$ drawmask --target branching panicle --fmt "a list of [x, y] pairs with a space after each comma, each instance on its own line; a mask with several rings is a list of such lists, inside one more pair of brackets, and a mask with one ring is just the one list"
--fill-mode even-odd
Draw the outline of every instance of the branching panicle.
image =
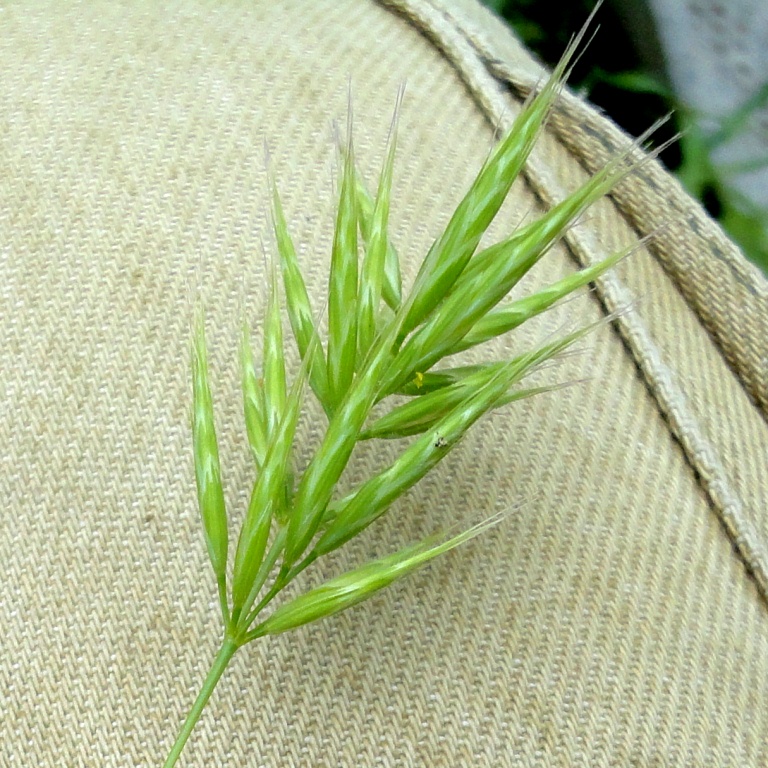
[[[469, 190], [424, 259], [410, 291], [402, 290], [400, 262], [388, 228], [396, 139], [394, 122], [375, 197], [371, 196], [355, 167], [350, 131], [344, 151], [330, 272], [328, 310], [329, 330], [325, 353], [276, 185], [272, 183], [272, 215], [288, 318], [302, 361], [291, 386], [287, 385], [277, 270], [272, 267], [263, 330], [262, 378], [258, 377], [246, 326], [241, 343], [242, 384], [246, 432], [257, 475], [237, 543], [230, 591], [227, 587], [228, 528], [215, 432], [202, 316], [196, 326], [192, 360], [194, 405], [193, 438], [198, 497], [207, 547], [218, 585], [225, 627], [225, 643], [165, 765], [172, 767], [220, 674], [237, 648], [264, 635], [281, 633], [346, 609], [498, 522], [498, 516], [445, 541], [428, 540], [350, 571], [271, 610], [272, 601], [313, 562], [360, 534], [453, 450], [472, 425], [495, 408], [559, 387], [526, 385], [525, 378], [590, 331], [584, 328], [511, 358], [473, 366], [434, 368], [443, 359], [509, 332], [599, 277], [628, 253], [624, 251], [505, 305], [503, 300], [589, 206], [642, 161], [634, 149], [614, 161], [566, 199], [501, 242], [477, 252], [478, 245], [519, 174], [562, 87], [563, 77], [576, 51], [577, 38], [553, 74], [491, 154]], [[342, 497], [338, 491], [339, 479], [361, 440], [411, 438], [392, 463]], [[295, 488], [292, 470], [293, 445], [307, 382], [329, 418], [326, 429]], [[372, 420], [372, 408], [395, 392], [406, 399]]]

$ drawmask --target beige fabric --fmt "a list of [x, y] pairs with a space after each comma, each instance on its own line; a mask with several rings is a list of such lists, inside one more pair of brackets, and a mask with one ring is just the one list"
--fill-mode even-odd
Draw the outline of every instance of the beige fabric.
[[[0, 530], [2, 633], [0, 640], [0, 766], [158, 766], [208, 666], [219, 636], [216, 601], [197, 516], [188, 436], [188, 341], [191, 298], [200, 282], [206, 305], [228, 504], [238, 520], [251, 482], [239, 411], [236, 346], [242, 310], [255, 322], [261, 308], [267, 191], [263, 144], [267, 142], [317, 306], [322, 304], [331, 233], [333, 121], [344, 117], [350, 75], [354, 97], [356, 149], [366, 172], [375, 179], [397, 87], [407, 79], [395, 183], [394, 231], [410, 275], [491, 145], [494, 125], [511, 117], [539, 71], [501, 27], [470, 2], [323, 0], [317, 2], [111, 3], [6, 4], [0, 12], [0, 271], [0, 428], [4, 513]], [[522, 500], [526, 501], [500, 528], [370, 602], [324, 623], [247, 648], [236, 657], [185, 753], [183, 765], [324, 766], [756, 766], [768, 764], [768, 616], [766, 612], [768, 457], [765, 285], [709, 221], [655, 165], [603, 203], [535, 272], [533, 283], [551, 280], [670, 219], [654, 250], [638, 252], [598, 288], [481, 355], [521, 348], [564, 325], [581, 325], [628, 301], [634, 309], [547, 376], [588, 382], [505, 411], [477, 429], [460, 451], [368, 535], [308, 577], [310, 582], [457, 520], [468, 521]], [[494, 226], [496, 236], [577, 184], [623, 138], [578, 100], [566, 96], [521, 184]], [[395, 450], [389, 446], [362, 451], [349, 475], [350, 484]], [[307, 419], [298, 444], [308, 447], [318, 435]]]

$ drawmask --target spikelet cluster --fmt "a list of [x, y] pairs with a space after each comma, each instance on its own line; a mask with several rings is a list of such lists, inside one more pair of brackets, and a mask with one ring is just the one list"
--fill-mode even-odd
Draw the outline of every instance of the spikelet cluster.
[[[231, 651], [265, 635], [285, 632], [358, 604], [398, 579], [498, 522], [498, 516], [445, 541], [429, 539], [343, 574], [272, 609], [272, 600], [308, 566], [363, 532], [454, 449], [469, 429], [484, 415], [511, 402], [557, 388], [526, 386], [525, 377], [591, 329], [582, 329], [514, 357], [471, 366], [450, 366], [451, 356], [509, 332], [599, 277], [628, 253], [623, 251], [515, 301], [505, 301], [506, 296], [586, 209], [634, 167], [629, 154], [615, 159], [561, 203], [499, 242], [480, 250], [479, 244], [525, 164], [558, 95], [578, 42], [577, 37], [551, 76], [525, 106], [512, 127], [492, 151], [443, 231], [424, 257], [410, 291], [402, 287], [399, 253], [389, 234], [390, 195], [396, 147], [397, 107], [377, 188], [371, 194], [356, 169], [350, 129], [344, 149], [329, 278], [327, 339], [322, 341], [275, 182], [271, 180], [275, 242], [280, 266], [269, 273], [269, 294], [263, 324], [263, 346], [259, 374], [247, 328], [242, 332], [241, 361], [245, 429], [257, 475], [235, 548], [230, 582], [228, 524], [222, 488], [202, 319], [196, 325], [193, 349], [194, 455], [200, 509], [207, 546], [218, 585], [226, 639]], [[392, 463], [340, 498], [337, 484], [358, 442], [394, 438], [411, 438]], [[295, 430], [308, 389], [319, 400], [328, 422], [317, 449], [299, 478], [291, 471]], [[291, 384], [287, 381], [281, 320], [281, 294], [302, 363]], [[400, 396], [395, 404], [373, 419], [372, 408], [393, 395]]]
[[[355, 604], [450, 547], [427, 542], [362, 567], [281, 607], [271, 617], [260, 619], [271, 600], [309, 565], [361, 533], [444, 458], [479, 419], [493, 409], [557, 387], [526, 387], [521, 383], [538, 366], [557, 355], [590, 329], [582, 329], [511, 359], [457, 367], [438, 365], [460, 352], [511, 331], [599, 276], [627, 254], [623, 251], [515, 301], [502, 303], [509, 292], [593, 202], [605, 194], [629, 170], [626, 156], [614, 160], [558, 205], [496, 244], [479, 250], [479, 242], [503, 203], [531, 151], [558, 94], [577, 41], [486, 160], [477, 177], [425, 257], [409, 292], [404, 295], [398, 252], [389, 235], [390, 194], [396, 146], [398, 102], [377, 190], [372, 196], [356, 169], [350, 129], [343, 157], [329, 280], [327, 342], [322, 342], [274, 179], [272, 185], [274, 234], [282, 272], [282, 292], [302, 365], [289, 389], [286, 376], [277, 269], [270, 271], [269, 295], [263, 325], [261, 376], [257, 374], [247, 327], [243, 332], [241, 355], [245, 425], [257, 476], [236, 546], [231, 587], [226, 586], [227, 528], [207, 372], [203, 323], [197, 325], [194, 346], [194, 443], [200, 506], [208, 548], [219, 586], [226, 631], [239, 645], [271, 632], [282, 632]], [[391, 464], [343, 498], [336, 498], [337, 483], [360, 440], [413, 438]], [[329, 424], [315, 453], [298, 481], [291, 470], [293, 442], [307, 384], [326, 412]], [[409, 398], [372, 420], [373, 406], [394, 394]], [[451, 547], [467, 539], [464, 533], [450, 540]]]

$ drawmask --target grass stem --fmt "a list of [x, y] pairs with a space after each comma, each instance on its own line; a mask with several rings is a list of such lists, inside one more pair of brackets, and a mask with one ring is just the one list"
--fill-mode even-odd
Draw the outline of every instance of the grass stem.
[[164, 764], [164, 768], [172, 768], [176, 763], [183, 750], [186, 743], [219, 680], [239, 646], [232, 638], [226, 637], [203, 683], [199, 693], [183, 724]]
[[228, 600], [226, 586], [226, 578], [223, 574], [217, 581], [219, 601], [225, 628], [229, 625], [230, 617], [229, 613]]

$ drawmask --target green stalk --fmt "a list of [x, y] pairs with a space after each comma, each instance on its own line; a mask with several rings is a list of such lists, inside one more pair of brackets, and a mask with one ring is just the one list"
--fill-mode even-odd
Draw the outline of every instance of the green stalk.
[[172, 768], [176, 763], [184, 748], [185, 744], [201, 715], [215, 687], [239, 646], [232, 638], [226, 637], [204, 681], [197, 698], [188, 714], [164, 764], [164, 768]]
[[218, 593], [224, 626], [227, 627], [229, 623], [230, 619], [226, 586], [226, 576], [222, 576], [217, 579]]

